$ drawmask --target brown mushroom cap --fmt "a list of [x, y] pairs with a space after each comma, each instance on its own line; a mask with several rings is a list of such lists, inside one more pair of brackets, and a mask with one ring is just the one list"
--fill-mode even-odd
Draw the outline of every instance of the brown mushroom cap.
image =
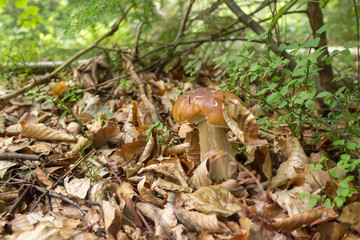
[[175, 102], [173, 106], [173, 117], [176, 122], [184, 122], [195, 123], [203, 121], [207, 119], [207, 123], [220, 127], [228, 127], [228, 126], [223, 116], [222, 104], [223, 100], [223, 93], [230, 99], [238, 100], [241, 104], [242, 102], [238, 97], [233, 94], [219, 90], [217, 90], [210, 88], [200, 88], [195, 90], [187, 92], [178, 98]]

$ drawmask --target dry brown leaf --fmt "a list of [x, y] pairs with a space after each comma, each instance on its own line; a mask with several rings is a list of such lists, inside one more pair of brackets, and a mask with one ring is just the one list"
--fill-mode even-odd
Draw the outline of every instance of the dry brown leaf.
[[321, 219], [323, 223], [324, 222], [330, 221], [336, 218], [338, 215], [332, 208], [326, 209], [328, 208], [318, 208], [308, 211], [297, 214], [293, 216], [273, 223], [267, 226], [271, 229], [276, 231], [289, 232], [293, 231], [303, 226], [304, 225], [310, 225], [315, 221], [319, 219]]
[[250, 166], [252, 170], [253, 169], [257, 170], [257, 172], [263, 174], [267, 179], [271, 179], [272, 177], [271, 159], [270, 156], [269, 147], [267, 146], [261, 146], [251, 150], [249, 154], [248, 159], [244, 164], [246, 166]]
[[240, 142], [244, 144], [247, 143], [253, 145], [266, 145], [268, 141], [258, 139], [258, 128], [255, 117], [253, 115], [249, 110], [238, 101], [234, 99], [228, 98], [224, 93], [223, 106], [223, 113], [225, 121], [233, 132], [238, 138]]
[[18, 165], [19, 164], [15, 161], [7, 160], [0, 160], [0, 179], [2, 179], [7, 171], [10, 167]]
[[37, 180], [40, 184], [40, 185], [45, 186], [52, 186], [54, 182], [50, 179], [49, 180], [49, 176], [44, 173], [39, 167], [36, 167], [36, 168], [34, 173]]
[[135, 208], [135, 203], [131, 200], [131, 196], [125, 195], [124, 194], [118, 199], [120, 200], [120, 204], [119, 204], [122, 210], [123, 218], [123, 224], [126, 224], [132, 226], [135, 224], [138, 227], [143, 227], [143, 224]]
[[190, 180], [195, 186], [198, 190], [201, 187], [211, 186], [212, 182], [208, 175], [209, 175], [209, 171], [208, 168], [209, 162], [208, 164], [209, 159], [203, 160], [200, 164], [195, 170]]
[[199, 133], [197, 129], [195, 129], [192, 131], [187, 133], [186, 136], [185, 140], [184, 142], [189, 144], [191, 146], [187, 149], [186, 153], [187, 159], [190, 161], [194, 162], [195, 165], [199, 165], [200, 163], [200, 150], [199, 137]]
[[192, 230], [198, 231], [198, 232], [202, 231], [207, 232], [226, 232], [230, 231], [226, 226], [225, 224], [219, 221], [218, 220], [215, 214], [205, 214], [197, 212], [194, 212], [176, 208], [174, 204], [175, 198], [174, 194], [170, 193], [168, 199], [168, 201], [166, 205], [170, 207], [175, 212], [177, 219], [187, 227]]
[[212, 186], [199, 188], [196, 192], [191, 194], [190, 198], [196, 210], [203, 212], [207, 214], [214, 214], [221, 217], [227, 217], [235, 213], [239, 213], [243, 209], [242, 205], [239, 200], [235, 198], [232, 194], [223, 187], [215, 185]]
[[88, 148], [86, 147], [90, 145], [90, 140], [84, 137], [80, 137], [78, 140], [78, 141], [74, 147], [73, 147], [71, 151], [67, 152], [65, 155], [66, 158], [71, 158], [75, 157], [79, 155], [83, 149]]
[[149, 184], [147, 182], [146, 184], [146, 179], [145, 177], [138, 183], [137, 188], [139, 193], [142, 199], [154, 205], [158, 206], [162, 205], [163, 201], [163, 200], [155, 196], [150, 188]]
[[142, 153], [146, 145], [146, 141], [136, 141], [134, 142], [128, 143], [122, 146], [120, 150], [118, 150], [111, 155], [108, 159], [108, 164], [115, 173], [119, 172], [119, 168], [125, 166], [133, 160], [135, 156]]
[[312, 190], [310, 187], [298, 186], [296, 187], [295, 187], [290, 190], [284, 190], [276, 192], [271, 195], [272, 199], [283, 209], [288, 212], [289, 216], [291, 216], [295, 215], [299, 213], [308, 211], [312, 208], [309, 207], [309, 198], [307, 198], [299, 199], [297, 196], [304, 193], [308, 193]]
[[233, 179], [229, 179], [220, 184], [220, 186], [224, 187], [226, 189], [234, 195], [235, 197], [240, 198], [245, 198], [249, 195], [247, 191], [237, 180]]
[[351, 228], [359, 233], [360, 233], [360, 202], [354, 202], [345, 206], [342, 211], [341, 214], [337, 220], [343, 223], [346, 223], [351, 224]]
[[292, 139], [291, 150], [289, 157], [287, 161], [282, 163], [278, 169], [277, 172], [276, 176], [273, 177], [271, 181], [271, 187], [274, 188], [283, 184], [284, 184], [290, 179], [294, 177], [299, 173], [304, 171], [309, 162], [309, 160], [297, 139], [293, 137]]
[[177, 220], [174, 212], [172, 208], [166, 205], [164, 209], [161, 209], [153, 205], [152, 204], [140, 202], [136, 204], [136, 206], [141, 212], [143, 214], [150, 219], [155, 223], [155, 236], [162, 237], [166, 236], [169, 237], [172, 230], [177, 224]]
[[104, 219], [105, 228], [106, 232], [114, 237], [116, 237], [118, 231], [120, 231], [122, 224], [122, 214], [118, 206], [112, 204], [108, 201], [103, 201], [102, 204], [103, 209]]
[[62, 239], [61, 232], [60, 234], [61, 229], [59, 228], [54, 227], [53, 223], [47, 222], [44, 222], [37, 224], [35, 228], [33, 229], [29, 229], [25, 231], [17, 232], [13, 233], [9, 238], [6, 239], [12, 240], [25, 239], [34, 240], [32, 239], [41, 240], [55, 240]]
[[317, 230], [320, 234], [320, 236], [319, 240], [338, 240], [342, 239], [342, 238], [349, 228], [349, 226], [348, 224], [333, 222], [327, 222], [329, 223], [324, 223], [319, 225], [317, 228]]
[[183, 186], [187, 186], [187, 177], [182, 167], [181, 163], [179, 159], [175, 157], [165, 157], [161, 158], [157, 158], [157, 160], [161, 160], [159, 164], [151, 164], [142, 169], [137, 174], [141, 174], [145, 172], [154, 172], [159, 173], [174, 180], [177, 184], [178, 183]]
[[118, 124], [113, 122], [107, 121], [106, 125], [97, 130], [94, 135], [90, 135], [90, 139], [91, 138], [93, 142], [93, 146], [97, 147], [110, 143], [118, 145], [122, 143], [123, 139], [122, 138], [122, 134], [118, 125]]
[[27, 123], [22, 129], [21, 133], [23, 137], [35, 138], [40, 140], [57, 141], [68, 141], [72, 142], [77, 141], [75, 137], [62, 131], [56, 130], [48, 127], [43, 124], [41, 124]]
[[99, 182], [92, 186], [90, 192], [90, 197], [89, 195], [90, 200], [96, 202], [100, 203], [105, 200], [110, 200], [109, 197], [111, 197], [116, 193], [117, 189], [119, 186], [115, 183], [109, 180], [104, 180], [100, 182]]
[[85, 199], [86, 196], [90, 187], [91, 182], [89, 178], [77, 179], [79, 178], [74, 178], [70, 180], [67, 176], [64, 180], [64, 185], [67, 192], [69, 194], [76, 196], [81, 199]]
[[152, 187], [158, 187], [165, 190], [172, 191], [176, 191], [188, 193], [192, 192], [192, 189], [186, 186], [184, 186], [165, 180], [161, 178], [157, 178], [152, 184]]

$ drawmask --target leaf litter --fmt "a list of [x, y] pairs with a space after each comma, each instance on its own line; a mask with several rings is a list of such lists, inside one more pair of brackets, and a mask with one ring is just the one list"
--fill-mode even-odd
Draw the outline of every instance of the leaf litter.
[[[185, 73], [181, 73], [183, 81], [173, 81], [171, 72], [163, 76], [147, 73], [137, 75], [128, 59], [124, 60], [129, 76], [121, 76], [131, 84], [133, 78], [136, 84], [120, 85], [113, 81], [120, 74], [113, 72], [109, 73], [102, 71], [89, 74], [98, 64], [104, 64], [101, 58], [96, 57], [77, 69], [73, 80], [53, 82], [43, 90], [56, 101], [40, 101], [36, 104], [21, 103], [30, 101], [28, 97], [10, 101], [1, 109], [0, 128], [0, 176], [1, 180], [0, 197], [0, 234], [6, 239], [213, 239], [326, 239], [350, 239], [360, 232], [359, 207], [356, 201], [342, 209], [324, 208], [317, 202], [314, 209], [309, 207], [309, 198], [299, 199], [298, 194], [316, 195], [331, 184], [327, 172], [321, 170], [309, 171], [309, 164], [320, 158], [314, 155], [308, 156], [303, 149], [299, 140], [292, 136], [286, 126], [265, 130], [256, 124], [255, 116], [262, 114], [257, 107], [248, 108], [242, 103], [224, 97], [223, 116], [230, 128], [227, 135], [232, 144], [246, 147], [247, 155], [237, 154], [232, 161], [220, 162], [224, 152], [214, 150], [208, 153], [202, 162], [200, 158], [199, 135], [196, 124], [176, 123], [171, 117], [172, 104], [181, 94], [190, 89]], [[78, 86], [83, 86], [81, 97], [72, 96], [70, 108], [62, 108], [58, 101]], [[219, 164], [232, 164], [222, 167], [232, 170], [230, 179], [221, 179], [222, 170], [218, 168]], [[202, 72], [213, 71], [210, 67]]]

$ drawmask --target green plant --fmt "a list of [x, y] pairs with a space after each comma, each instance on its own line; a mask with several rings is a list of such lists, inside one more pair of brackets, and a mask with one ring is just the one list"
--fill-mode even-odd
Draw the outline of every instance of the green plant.
[[[321, 69], [317, 66], [317, 59], [324, 51], [324, 47], [310, 51], [318, 45], [321, 38], [317, 37], [308, 41], [301, 40], [296, 43], [282, 44], [278, 47], [280, 51], [287, 50], [292, 54], [292, 58], [297, 64], [293, 71], [287, 69], [290, 60], [272, 54], [268, 51], [259, 51], [255, 42], [249, 40], [242, 45], [235, 54], [226, 53], [222, 56], [213, 59], [217, 64], [215, 68], [225, 64], [226, 68], [223, 74], [226, 80], [218, 84], [223, 90], [242, 94], [244, 99], [258, 99], [263, 111], [277, 115], [277, 120], [269, 121], [267, 116], [261, 116], [257, 117], [257, 123], [265, 129], [271, 126], [278, 127], [283, 124], [289, 126], [295, 137], [303, 138], [303, 124], [310, 124], [318, 129], [314, 134], [313, 139], [317, 141], [325, 135], [334, 142], [330, 151], [336, 151], [341, 155], [336, 168], [330, 171], [327, 169], [332, 180], [336, 179], [339, 183], [338, 187], [333, 186], [337, 196], [332, 197], [325, 192], [325, 196], [305, 194], [310, 200], [310, 205], [314, 207], [319, 199], [323, 199], [326, 206], [333, 204], [340, 206], [355, 192], [359, 191], [360, 182], [358, 178], [356, 186], [351, 186], [349, 182], [355, 180], [359, 174], [359, 156], [360, 120], [359, 116], [360, 110], [360, 95], [358, 89], [352, 90], [344, 85], [334, 93], [324, 91], [318, 92], [316, 85], [317, 84], [316, 75]], [[334, 51], [330, 56], [326, 56], [321, 59], [329, 64], [339, 55], [348, 54], [350, 47], [358, 46], [360, 42], [348, 42], [342, 51]], [[329, 105], [329, 111], [323, 115], [317, 110], [315, 98], [323, 99], [323, 103]], [[334, 82], [341, 81], [349, 77], [345, 73], [334, 78]], [[314, 168], [327, 167], [325, 159], [316, 166], [309, 165]], [[324, 26], [317, 31], [318, 35], [325, 32], [328, 26]], [[345, 177], [336, 175], [340, 168]], [[255, 92], [250, 89], [254, 86], [259, 86]], [[307, 49], [304, 55], [303, 49]]]
[[150, 126], [148, 130], [146, 131], [147, 139], [146, 138], [147, 142], [150, 138], [152, 133], [154, 129], [158, 130], [158, 134], [159, 133], [156, 137], [156, 140], [162, 142], [160, 143], [169, 144], [170, 136], [170, 132], [168, 129], [164, 129], [164, 126], [162, 122], [158, 121]]

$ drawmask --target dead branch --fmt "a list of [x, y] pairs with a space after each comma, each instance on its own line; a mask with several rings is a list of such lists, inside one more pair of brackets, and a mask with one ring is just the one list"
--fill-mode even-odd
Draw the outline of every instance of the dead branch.
[[139, 89], [139, 93], [140, 93], [138, 97], [144, 103], [146, 107], [149, 111], [153, 123], [160, 121], [160, 119], [156, 110], [154, 106], [151, 102], [146, 94], [145, 85], [135, 70], [135, 69], [131, 61], [123, 54], [121, 54], [123, 61], [124, 68], [128, 71], [131, 77], [135, 82]]
[[[234, 0], [224, 0], [224, 1], [231, 11], [237, 16], [238, 20], [244, 24], [251, 29], [260, 36], [262, 34], [265, 32], [265, 29], [257, 22], [250, 16], [245, 13], [241, 9], [236, 3]], [[288, 67], [291, 70], [295, 69], [296, 65], [295, 61], [291, 59], [291, 55], [284, 51], [281, 52], [279, 51], [277, 42], [272, 38], [270, 34], [268, 38], [264, 40], [264, 43], [269, 44], [269, 46], [270, 50], [274, 52], [276, 54], [282, 56], [290, 61]]]
[[155, 72], [156, 73], [162, 71], [162, 70], [169, 60], [173, 58], [173, 55], [176, 49], [176, 48], [185, 34], [184, 34], [186, 27], [186, 23], [188, 19], [192, 7], [195, 0], [190, 0], [185, 13], [181, 21], [180, 27], [176, 37], [175, 38], [173, 42], [173, 46], [172, 47], [167, 54], [158, 60], [156, 64], [157, 66]]
[[[329, 56], [329, 52], [327, 47], [327, 43], [326, 32], [324, 32], [319, 35], [320, 40], [318, 45], [315, 49], [323, 48], [324, 50], [322, 54], [317, 58], [317, 66], [322, 69], [320, 71], [319, 69], [320, 85], [326, 90], [334, 93], [338, 89], [332, 81], [334, 76], [331, 63], [327, 64], [325, 60], [321, 60], [326, 56]], [[322, 11], [320, 7], [319, 2], [307, 2], [307, 13], [312, 31], [313, 31], [313, 36], [314, 38], [318, 37], [317, 30], [321, 28], [324, 24]]]
[[133, 61], [137, 59], [138, 57], [139, 52], [138, 50], [138, 46], [141, 33], [141, 29], [144, 23], [145, 22], [142, 22], [138, 25], [137, 29], [135, 42], [133, 47], [131, 51], [131, 61]]
[[73, 62], [86, 53], [93, 49], [97, 47], [100, 42], [106, 38], [113, 35], [118, 29], [120, 24], [122, 21], [126, 16], [129, 11], [133, 6], [132, 5], [128, 7], [120, 18], [118, 18], [111, 28], [111, 30], [100, 37], [87, 47], [85, 49], [81, 50], [72, 56], [65, 62], [58, 67], [52, 72], [48, 75], [41, 78], [37, 80], [35, 80], [31, 83], [25, 86], [24, 87], [12, 92], [11, 93], [0, 96], [0, 104], [7, 101], [28, 91], [37, 86], [48, 83], [53, 78], [57, 76], [57, 74], [68, 66]]
[[40, 156], [38, 155], [33, 154], [29, 154], [15, 153], [5, 152], [0, 154], [0, 160], [29, 160], [33, 161], [40, 160]]

